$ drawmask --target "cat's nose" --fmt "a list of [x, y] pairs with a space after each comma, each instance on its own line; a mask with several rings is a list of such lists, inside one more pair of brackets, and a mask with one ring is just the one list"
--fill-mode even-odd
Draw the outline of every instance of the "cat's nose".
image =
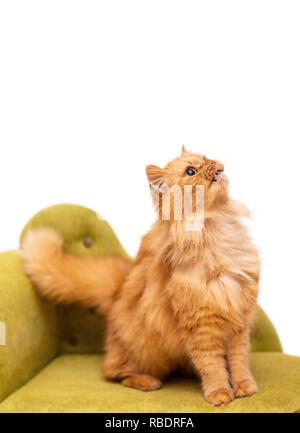
[[209, 169], [217, 171], [223, 171], [224, 169], [224, 165], [219, 162], [215, 160], [206, 160], [206, 165]]

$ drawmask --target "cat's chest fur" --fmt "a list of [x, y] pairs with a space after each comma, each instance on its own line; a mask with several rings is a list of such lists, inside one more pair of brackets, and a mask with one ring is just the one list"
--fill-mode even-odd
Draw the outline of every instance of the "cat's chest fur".
[[177, 243], [177, 250], [174, 254], [173, 278], [182, 285], [182, 299], [186, 299], [192, 306], [206, 306], [219, 313], [236, 318], [244, 313], [248, 305], [256, 295], [259, 270], [259, 261], [256, 249], [253, 246], [246, 229], [237, 219], [226, 217], [207, 223], [202, 232], [194, 235], [188, 234], [182, 237], [181, 243]]
[[198, 276], [204, 276], [209, 279], [224, 269], [244, 268], [247, 261], [251, 261], [257, 254], [248, 235], [247, 229], [238, 220], [226, 217], [228, 218], [218, 219], [207, 222], [201, 231], [197, 232], [182, 232], [179, 242], [177, 239], [174, 243], [172, 254], [174, 268], [179, 267], [198, 271]]

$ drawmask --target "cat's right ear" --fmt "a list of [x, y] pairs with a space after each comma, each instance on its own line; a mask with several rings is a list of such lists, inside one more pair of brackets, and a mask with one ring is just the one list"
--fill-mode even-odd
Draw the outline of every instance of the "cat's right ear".
[[156, 189], [161, 189], [166, 185], [167, 171], [167, 170], [154, 165], [148, 165], [146, 168], [146, 173], [150, 186]]

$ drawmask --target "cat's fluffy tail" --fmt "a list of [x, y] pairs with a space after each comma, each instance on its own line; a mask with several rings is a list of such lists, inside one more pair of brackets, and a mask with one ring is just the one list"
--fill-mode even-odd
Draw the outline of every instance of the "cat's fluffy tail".
[[21, 257], [25, 271], [42, 295], [56, 302], [63, 303], [70, 303], [77, 302], [85, 306], [91, 307], [95, 307], [101, 311], [106, 312], [110, 307], [113, 297], [122, 284], [132, 267], [132, 263], [118, 256], [76, 256], [65, 253], [62, 248], [63, 241], [61, 236], [54, 229], [42, 228], [44, 229], [30, 230], [28, 231], [22, 243], [21, 250]]

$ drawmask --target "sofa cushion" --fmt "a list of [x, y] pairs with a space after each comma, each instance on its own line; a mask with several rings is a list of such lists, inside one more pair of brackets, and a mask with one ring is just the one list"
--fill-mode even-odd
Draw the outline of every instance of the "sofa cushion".
[[7, 398], [0, 407], [0, 411], [5, 412], [128, 412], [243, 412], [295, 412], [300, 409], [300, 358], [277, 352], [257, 352], [250, 355], [251, 367], [259, 388], [259, 392], [253, 396], [241, 399], [237, 399], [224, 408], [214, 407], [210, 405], [204, 400], [199, 382], [196, 378], [173, 378], [164, 384], [162, 389], [151, 392], [143, 392], [133, 389], [124, 387], [119, 384], [105, 380], [101, 372], [99, 355], [63, 355], [57, 358], [26, 384]]

